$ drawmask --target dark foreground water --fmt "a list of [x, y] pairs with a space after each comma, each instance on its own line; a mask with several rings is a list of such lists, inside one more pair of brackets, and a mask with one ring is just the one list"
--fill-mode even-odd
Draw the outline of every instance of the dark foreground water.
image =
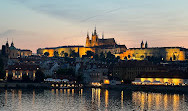
[[138, 91], [134, 92], [130, 91], [119, 91], [100, 89], [96, 89], [92, 88], [94, 89], [63, 89], [41, 90], [17, 90], [13, 89], [3, 90], [5, 89], [0, 90], [0, 110], [5, 111], [41, 111], [65, 111], [78, 110], [82, 111], [101, 110], [101, 111], [106, 110], [111, 110], [115, 111], [120, 110], [126, 111], [133, 110], [137, 111], [141, 110], [170, 111], [188, 111], [188, 95], [186, 94], [169, 94], [163, 93], [165, 94], [157, 93], [149, 93]]

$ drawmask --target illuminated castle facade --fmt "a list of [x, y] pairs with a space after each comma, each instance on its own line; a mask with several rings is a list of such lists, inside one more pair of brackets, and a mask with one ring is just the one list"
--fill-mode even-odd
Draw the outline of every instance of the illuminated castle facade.
[[116, 46], [117, 45], [114, 38], [112, 38], [104, 39], [104, 34], [102, 34], [102, 39], [99, 38], [97, 32], [96, 31], [96, 27], [93, 34], [92, 32], [92, 36], [90, 41], [89, 34], [87, 34], [86, 41], [86, 45], [84, 46], [89, 47], [104, 46]]
[[143, 41], [141, 43], [141, 47], [139, 48], [130, 48], [128, 49], [124, 52], [120, 54], [116, 54], [116, 56], [121, 56], [119, 57], [123, 60], [140, 60], [157, 59], [167, 61], [183, 61], [188, 59], [187, 54], [188, 56], [188, 50], [186, 48], [178, 47], [148, 47], [148, 43], [146, 41], [145, 45]]
[[147, 40], [144, 44], [143, 40], [140, 45], [140, 48], [131, 48], [127, 49], [125, 45], [118, 45], [115, 40], [114, 38], [104, 38], [104, 34], [102, 34], [102, 38], [99, 38], [95, 27], [94, 32], [94, 34], [93, 32], [90, 38], [89, 33], [88, 34], [87, 32], [85, 48], [84, 46], [66, 46], [47, 48], [40, 48], [37, 50], [37, 54], [42, 55], [44, 55], [46, 51], [47, 52], [49, 53], [49, 57], [53, 57], [55, 51], [60, 57], [64, 57], [62, 53], [66, 53], [70, 56], [72, 51], [78, 53], [79, 57], [81, 57], [86, 54], [87, 51], [91, 51], [95, 53], [95, 54], [99, 54], [103, 53], [105, 54], [109, 52], [110, 52], [116, 56], [117, 57], [118, 56], [123, 60], [138, 60], [157, 59], [167, 61], [183, 61], [188, 59], [188, 51], [186, 48], [178, 47], [148, 47], [148, 43]]
[[116, 44], [115, 40], [114, 38], [104, 39], [104, 34], [102, 35], [102, 39], [99, 38], [95, 27], [94, 33], [92, 33], [91, 41], [89, 36], [88, 32], [86, 38], [86, 43], [85, 47], [83, 46], [62, 46], [58, 47], [44, 48], [40, 48], [37, 50], [37, 54], [42, 55], [44, 55], [45, 52], [47, 52], [49, 53], [49, 57], [53, 57], [54, 55], [54, 51], [56, 54], [57, 52], [60, 57], [63, 57], [63, 54], [61, 53], [66, 53], [70, 56], [72, 51], [76, 52], [77, 54], [78, 52], [79, 57], [81, 57], [86, 54], [87, 51], [91, 51], [97, 54], [99, 54], [103, 52], [104, 54], [110, 52], [113, 54], [118, 54], [123, 53], [127, 49], [125, 45], [120, 45]]

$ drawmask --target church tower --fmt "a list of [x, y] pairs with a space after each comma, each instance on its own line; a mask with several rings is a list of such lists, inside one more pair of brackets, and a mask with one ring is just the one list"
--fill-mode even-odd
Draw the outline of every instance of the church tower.
[[5, 46], [6, 48], [5, 47], [6, 54], [9, 54], [10, 50], [9, 51], [9, 47], [8, 38]]
[[91, 47], [91, 41], [90, 43], [89, 33], [87, 33], [86, 42], [86, 47]]
[[142, 40], [141, 47], [142, 48], [144, 48], [144, 42]]
[[145, 47], [146, 48], [148, 48], [148, 44], [146, 40]]
[[94, 46], [98, 46], [98, 36], [96, 30], [96, 26], [94, 32], [92, 35], [91, 46], [93, 47]]
[[12, 40], [11, 47], [14, 47], [14, 44]]

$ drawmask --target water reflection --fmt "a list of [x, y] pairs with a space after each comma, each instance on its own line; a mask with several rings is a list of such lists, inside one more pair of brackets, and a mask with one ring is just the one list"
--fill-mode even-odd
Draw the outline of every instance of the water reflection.
[[108, 107], [108, 98], [109, 94], [108, 90], [105, 90], [105, 107]]
[[121, 109], [123, 109], [124, 103], [123, 96], [125, 95], [123, 93], [125, 92], [121, 91]]
[[0, 93], [1, 98], [0, 99], [1, 103], [0, 108], [2, 110], [16, 110], [14, 111], [25, 110], [29, 111], [32, 110], [77, 110], [81, 110], [85, 111], [90, 110], [163, 110], [167, 111], [170, 110], [172, 111], [187, 110], [188, 106], [187, 99], [188, 101], [188, 95], [182, 94], [169, 94], [153, 93], [149, 93], [137, 91], [136, 92], [126, 91], [117, 91], [97, 88], [94, 88], [90, 89], [62, 89], [40, 90], [14, 90], [16, 89], [8, 90], [1, 90]]
[[180, 104], [180, 101], [185, 103], [185, 97], [181, 94], [182, 95], [178, 94], [169, 94], [153, 93], [137, 92], [133, 92], [132, 95], [132, 101], [135, 106], [139, 106], [141, 110], [162, 110], [160, 109], [167, 110], [171, 110], [175, 111], [182, 110], [180, 109], [183, 107], [179, 106], [183, 104]]

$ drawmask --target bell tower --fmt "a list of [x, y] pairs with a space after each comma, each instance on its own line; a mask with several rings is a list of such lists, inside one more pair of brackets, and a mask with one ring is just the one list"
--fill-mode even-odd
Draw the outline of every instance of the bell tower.
[[98, 46], [98, 36], [96, 31], [96, 27], [95, 26], [94, 33], [92, 35], [91, 46], [93, 47], [94, 46]]
[[144, 48], [144, 44], [143, 39], [141, 43], [141, 48]]
[[146, 40], [145, 47], [146, 48], [148, 48], [148, 44]]
[[87, 33], [86, 42], [86, 47], [91, 47], [91, 41], [90, 43], [89, 33]]

